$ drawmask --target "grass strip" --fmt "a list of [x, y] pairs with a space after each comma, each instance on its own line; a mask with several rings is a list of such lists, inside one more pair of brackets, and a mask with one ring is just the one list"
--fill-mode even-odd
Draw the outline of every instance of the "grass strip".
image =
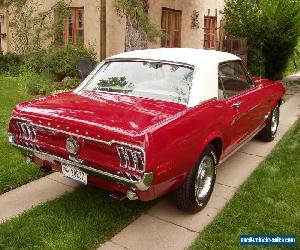
[[[300, 233], [300, 132], [300, 119], [280, 142], [271, 154], [267, 158], [254, 172], [248, 180], [243, 184], [234, 197], [220, 213], [213, 222], [204, 229], [189, 249], [240, 249], [239, 242], [239, 238], [240, 234], [296, 234], [299, 247]], [[248, 247], [245, 249], [257, 249], [257, 247]], [[259, 247], [259, 249], [271, 249], [268, 247]]]
[[23, 184], [27, 183], [32, 180], [36, 179], [44, 175], [37, 167], [32, 164], [26, 164], [23, 156], [15, 149], [9, 144], [7, 138], [7, 134], [8, 122], [10, 118], [11, 112], [15, 105], [19, 103], [32, 98], [32, 96], [26, 94], [23, 88], [19, 86], [15, 78], [9, 77], [0, 76], [0, 194], [10, 190]]
[[0, 249], [94, 249], [102, 243], [109, 239], [135, 219], [144, 211], [154, 203], [144, 203], [136, 201], [134, 202], [127, 200], [119, 202], [110, 198], [106, 192], [94, 187], [82, 187], [55, 200], [46, 203], [26, 212], [18, 217], [0, 225]]

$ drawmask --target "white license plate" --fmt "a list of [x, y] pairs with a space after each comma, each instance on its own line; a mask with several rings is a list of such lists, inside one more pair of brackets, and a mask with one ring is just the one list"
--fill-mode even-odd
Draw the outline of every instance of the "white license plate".
[[87, 185], [87, 174], [84, 172], [73, 166], [68, 165], [64, 164], [62, 164], [62, 172], [65, 177], [72, 179], [81, 183]]

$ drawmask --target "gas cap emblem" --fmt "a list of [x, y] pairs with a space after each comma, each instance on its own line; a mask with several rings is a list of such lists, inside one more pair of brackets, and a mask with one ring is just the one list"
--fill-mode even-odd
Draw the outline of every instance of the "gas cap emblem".
[[72, 137], [69, 137], [66, 142], [66, 148], [69, 153], [75, 155], [73, 154], [77, 154], [80, 148], [78, 141]]

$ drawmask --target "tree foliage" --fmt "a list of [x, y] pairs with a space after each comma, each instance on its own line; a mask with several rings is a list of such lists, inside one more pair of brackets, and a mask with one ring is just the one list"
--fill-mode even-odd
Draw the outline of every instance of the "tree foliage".
[[263, 69], [266, 77], [273, 78], [280, 78], [287, 65], [289, 57], [293, 54], [294, 49], [297, 44], [298, 37], [300, 33], [300, 5], [297, 1], [287, 0], [226, 0], [226, 4], [223, 13], [226, 19], [225, 30], [229, 36], [240, 37], [248, 37], [250, 53], [249, 56], [249, 67], [253, 74], [259, 74], [259, 68]]
[[13, 49], [17, 52], [22, 54], [31, 50], [39, 50], [46, 44], [54, 40], [53, 38], [63, 29], [63, 21], [69, 14], [69, 9], [63, 0], [60, 0], [53, 5], [47, 10], [43, 11], [39, 11], [40, 4], [34, 0], [4, 0], [4, 5], [8, 8], [9, 24], [11, 28], [11, 38]]
[[149, 5], [148, 0], [114, 0], [115, 9], [120, 16], [126, 16], [126, 28], [125, 47], [126, 51], [136, 49], [143, 49], [147, 48], [147, 41], [151, 41], [158, 37], [162, 36], [162, 33], [159, 28], [150, 21], [148, 17], [148, 13]]
[[89, 58], [95, 66], [96, 64], [96, 55], [94, 52], [93, 48], [87, 48], [83, 46], [79, 46], [75, 47], [71, 45], [68, 45], [63, 47], [51, 46], [49, 48], [36, 51], [32, 51], [25, 54], [23, 60], [25, 68], [29, 69], [39, 74], [45, 75], [49, 78], [53, 78], [60, 81], [66, 77], [76, 77], [77, 75], [76, 64], [80, 58]]
[[300, 39], [299, 37], [297, 45], [294, 50], [293, 54], [289, 59], [288, 65], [285, 72], [284, 73], [285, 76], [298, 72], [300, 68]]

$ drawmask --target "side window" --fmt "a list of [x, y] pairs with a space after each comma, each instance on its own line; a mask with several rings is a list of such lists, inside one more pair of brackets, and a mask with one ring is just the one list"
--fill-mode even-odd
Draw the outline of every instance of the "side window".
[[224, 90], [223, 84], [221, 78], [221, 77], [219, 74], [218, 81], [218, 98], [219, 100], [223, 100], [225, 99]]
[[[228, 98], [239, 94], [249, 89], [251, 85], [242, 65], [241, 62], [237, 61], [233, 61], [233, 62], [224, 63], [219, 66], [219, 94], [223, 94], [223, 98], [220, 95], [219, 98], [220, 99]], [[223, 87], [223, 93], [221, 93], [220, 92], [222, 87]]]

